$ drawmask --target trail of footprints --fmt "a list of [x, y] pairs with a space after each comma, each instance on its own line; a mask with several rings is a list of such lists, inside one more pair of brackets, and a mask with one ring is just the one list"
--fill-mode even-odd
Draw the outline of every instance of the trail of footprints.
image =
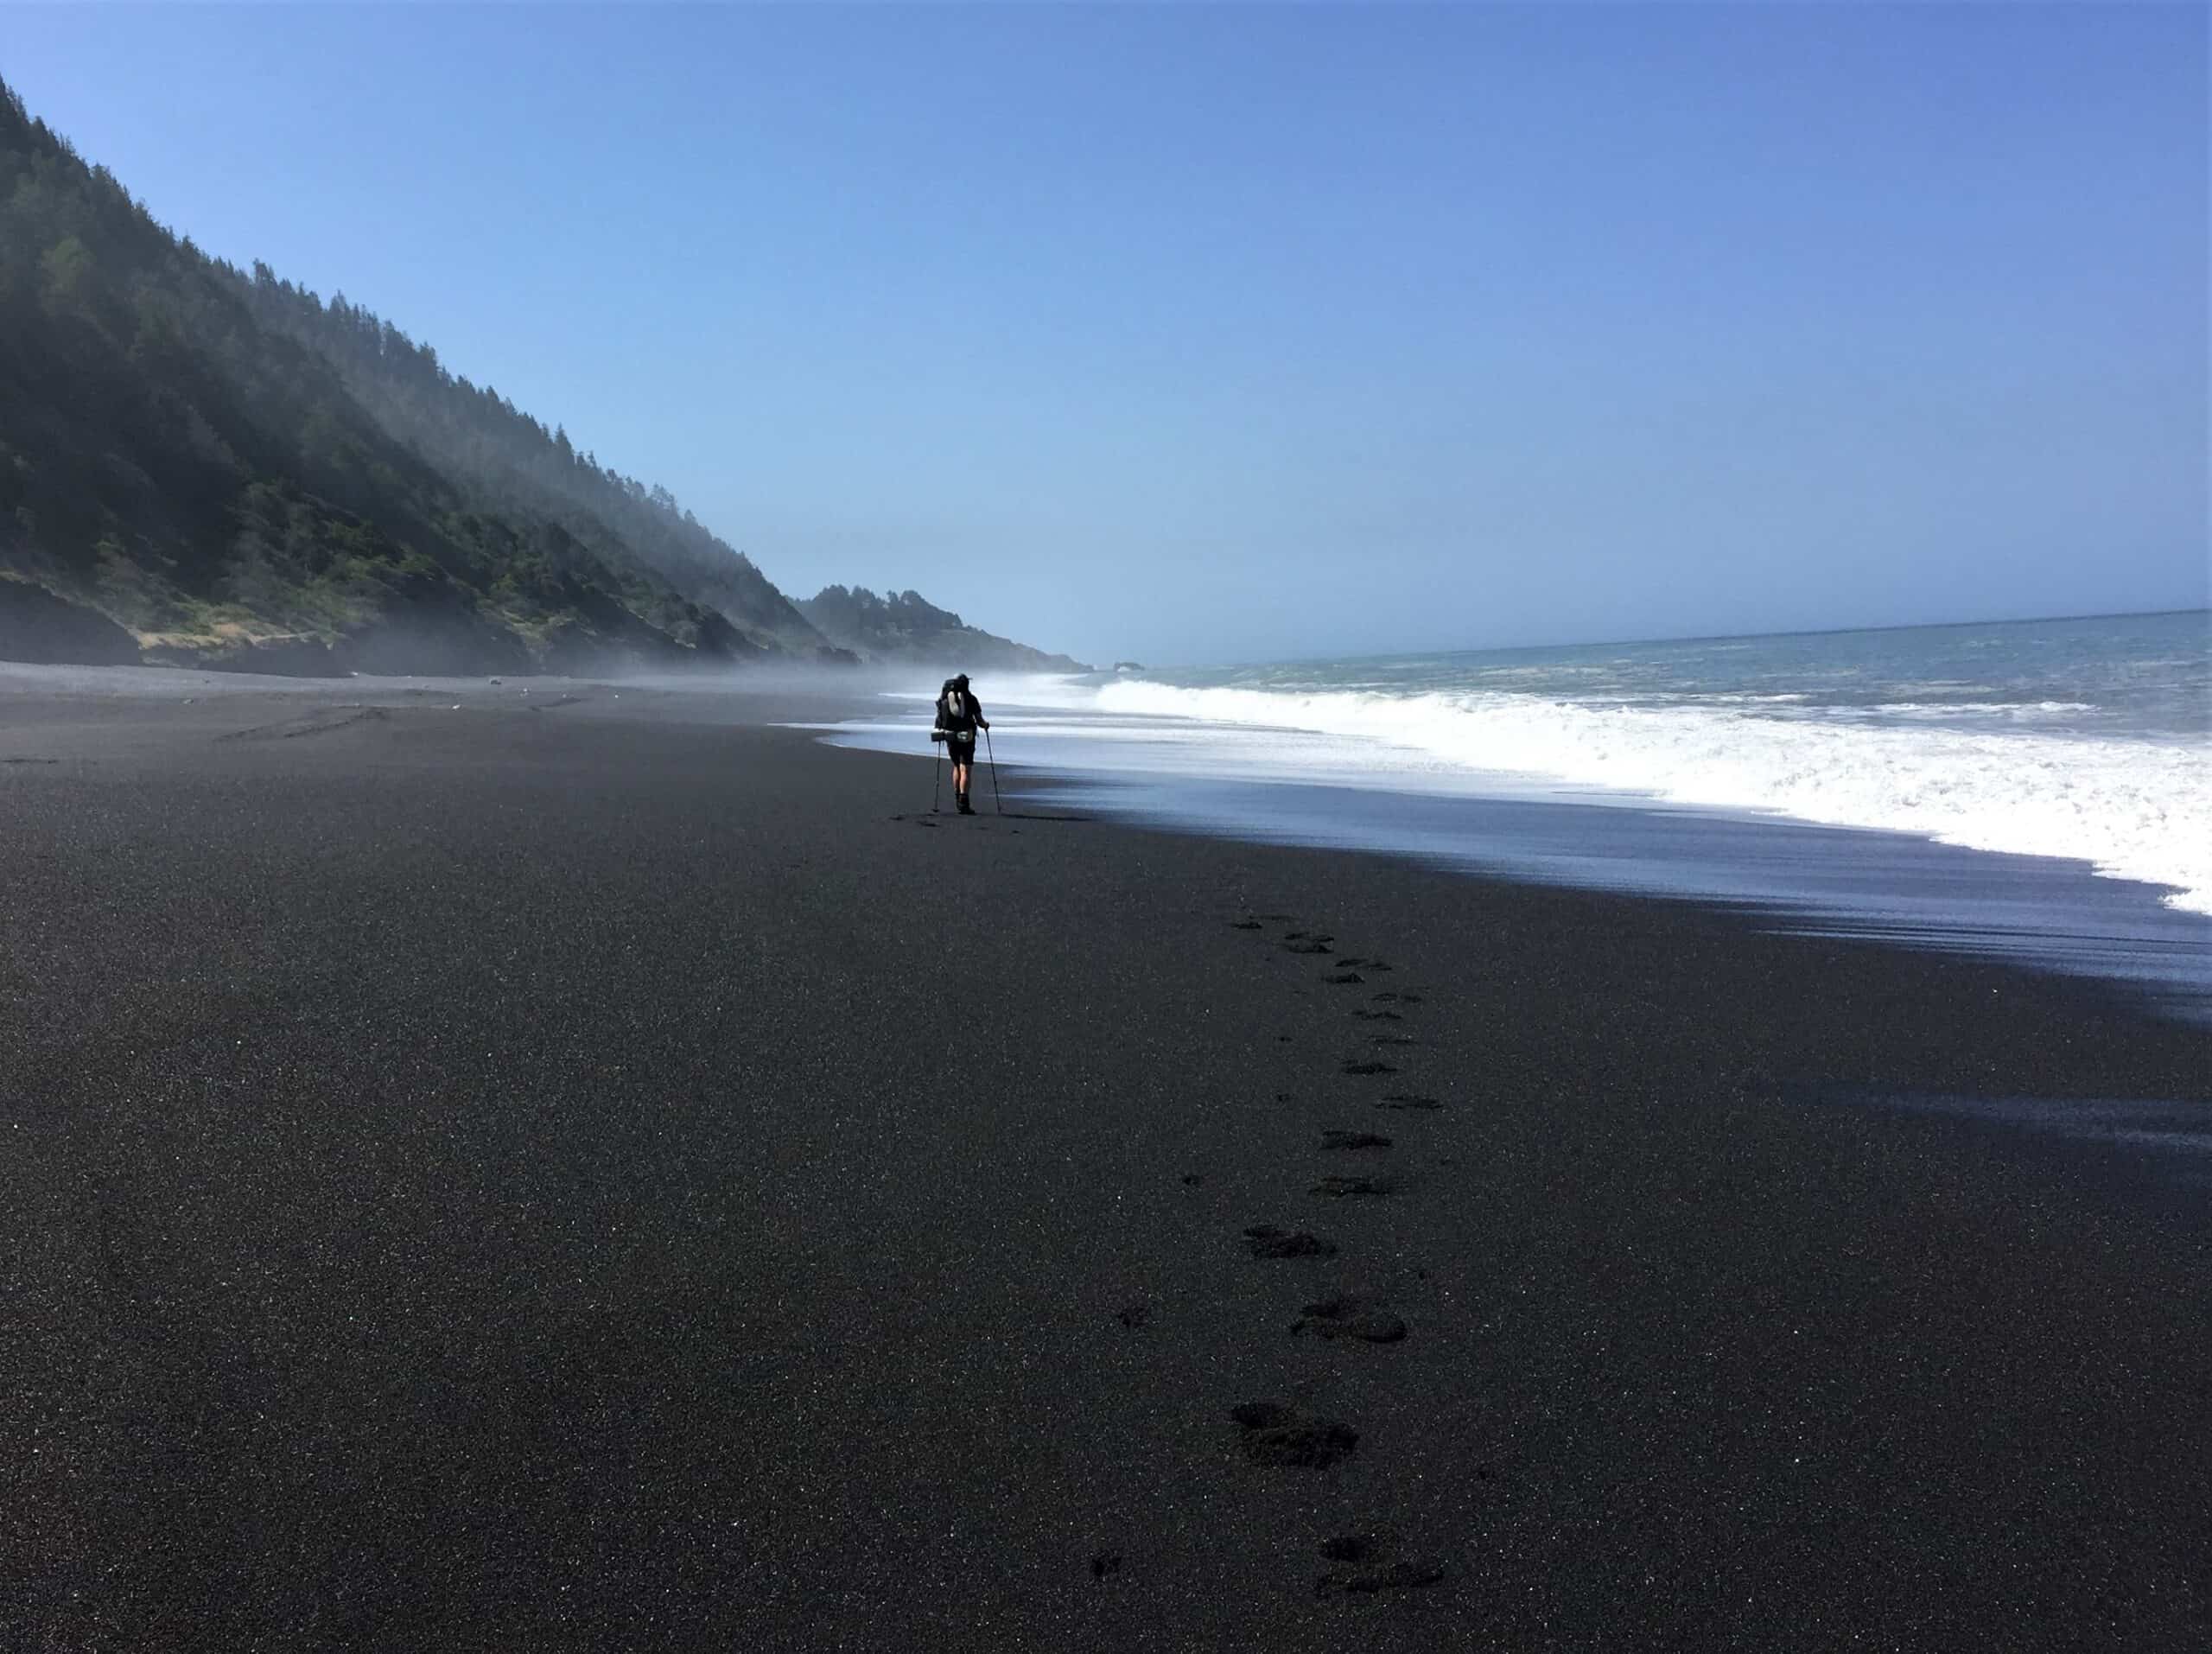
[[[1357, 1452], [1361, 1438], [1356, 1427], [1271, 1398], [1243, 1403], [1228, 1410], [1244, 1459], [1270, 1470], [1323, 1471]], [[1435, 1585], [1446, 1576], [1441, 1563], [1399, 1555], [1395, 1542], [1368, 1535], [1345, 1535], [1325, 1540], [1319, 1552], [1330, 1568], [1315, 1576], [1317, 1598], [1367, 1599]], [[1306, 1303], [1288, 1326], [1290, 1335], [1326, 1345], [1389, 1346], [1408, 1339], [1408, 1324], [1376, 1293], [1346, 1290]], [[1386, 960], [1338, 955], [1329, 933], [1285, 929], [1276, 945], [1289, 953], [1329, 962], [1322, 983], [1333, 986], [1366, 985], [1369, 973], [1387, 974], [1393, 969]], [[1307, 1231], [1262, 1223], [1243, 1229], [1243, 1242], [1252, 1258], [1264, 1262], [1332, 1259], [1341, 1255], [1337, 1242]], [[1382, 988], [1349, 1011], [1374, 1046], [1395, 1049], [1422, 1046], [1417, 1036], [1374, 1030], [1371, 1025], [1402, 1025], [1423, 1000], [1418, 993]], [[1388, 1176], [1330, 1171], [1307, 1187], [1308, 1197], [1331, 1201], [1388, 1198], [1394, 1187]], [[1349, 1158], [1394, 1148], [1395, 1139], [1382, 1133], [1351, 1127], [1324, 1129], [1315, 1151]], [[1440, 1098], [1406, 1091], [1382, 1094], [1373, 1107], [1412, 1116], [1442, 1109]], [[1396, 1064], [1375, 1057], [1345, 1057], [1339, 1072], [1355, 1078], [1395, 1075]], [[1257, 932], [1294, 923], [1289, 915], [1266, 914], [1232, 920], [1232, 929]], [[1121, 1554], [1101, 1552], [1091, 1558], [1092, 1578], [1103, 1581], [1122, 1568]], [[1118, 1310], [1116, 1319], [1133, 1332], [1147, 1325], [1150, 1311], [1141, 1303]], [[1203, 1186], [1205, 1176], [1192, 1172], [1181, 1177], [1185, 1186]], [[1277, 1092], [1277, 1103], [1291, 1101], [1290, 1093]]]
[[[1312, 1415], [1281, 1401], [1260, 1398], [1234, 1406], [1228, 1417], [1240, 1428], [1243, 1456], [1257, 1466], [1293, 1471], [1322, 1471], [1359, 1450], [1360, 1433], [1348, 1422]], [[1397, 1555], [1394, 1544], [1370, 1536], [1348, 1535], [1328, 1539], [1319, 1549], [1329, 1568], [1316, 1577], [1316, 1597], [1371, 1598], [1434, 1585], [1446, 1576], [1435, 1561]], [[1341, 1291], [1306, 1305], [1288, 1328], [1292, 1335], [1329, 1345], [1390, 1346], [1408, 1339], [1408, 1325], [1377, 1294]], [[1337, 954], [1332, 934], [1285, 928], [1275, 944], [1288, 953], [1327, 961], [1321, 982], [1333, 987], [1362, 987], [1393, 969], [1386, 960]], [[1375, 1046], [1394, 1051], [1422, 1044], [1418, 1037], [1395, 1032], [1422, 1002], [1420, 994], [1380, 988], [1350, 1009], [1350, 1017]], [[1254, 1259], [1268, 1262], [1338, 1257], [1338, 1243], [1308, 1231], [1262, 1223], [1244, 1229], [1243, 1241]], [[1332, 1201], [1382, 1199], [1393, 1191], [1387, 1176], [1332, 1170], [1308, 1186], [1309, 1197]], [[1316, 1152], [1333, 1157], [1352, 1158], [1392, 1149], [1395, 1139], [1380, 1132], [1349, 1127], [1323, 1130]], [[1416, 1119], [1443, 1107], [1439, 1098], [1407, 1091], [1390, 1091], [1373, 1105]], [[1347, 1056], [1339, 1063], [1342, 1074], [1361, 1078], [1395, 1075], [1398, 1066], [1382, 1056]], [[1294, 923], [1287, 915], [1265, 914], [1233, 920], [1233, 928], [1256, 932]]]

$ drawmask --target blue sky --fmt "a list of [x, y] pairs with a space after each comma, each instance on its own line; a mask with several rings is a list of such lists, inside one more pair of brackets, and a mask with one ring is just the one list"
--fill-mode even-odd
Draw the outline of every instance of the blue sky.
[[2207, 601], [2207, 17], [2196, 6], [1608, 7], [128, 8], [11, 5], [0, 11], [0, 72], [38, 113], [209, 251], [369, 306], [626, 472], [663, 483], [795, 596], [831, 582], [917, 589], [988, 628], [1092, 658], [1185, 662], [2179, 607]]

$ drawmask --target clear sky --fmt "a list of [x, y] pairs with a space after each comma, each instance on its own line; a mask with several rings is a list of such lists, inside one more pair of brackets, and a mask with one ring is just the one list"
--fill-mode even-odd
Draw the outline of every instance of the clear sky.
[[2208, 15], [2200, 6], [534, 8], [124, 8], [0, 6], [0, 72], [41, 115], [208, 251], [365, 303], [623, 471], [665, 486], [795, 596], [831, 582], [918, 590], [987, 628], [1091, 658], [1185, 662], [2192, 606], [2208, 601]]

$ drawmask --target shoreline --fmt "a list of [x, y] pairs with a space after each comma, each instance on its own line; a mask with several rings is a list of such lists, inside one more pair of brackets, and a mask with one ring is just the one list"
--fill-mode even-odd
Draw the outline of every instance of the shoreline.
[[[0, 1346], [14, 1493], [0, 1522], [19, 1641], [396, 1646], [861, 1646], [1431, 1648], [1664, 1641], [1769, 1646], [2191, 1647], [2212, 1625], [2200, 1522], [2212, 1460], [2198, 1415], [2212, 1219], [2027, 1134], [1799, 1100], [1817, 1085], [1913, 1095], [2203, 1102], [2212, 1036], [2129, 1009], [2101, 986], [1866, 944], [1767, 934], [1717, 908], [1478, 880], [1363, 855], [1173, 836], [1008, 796], [1009, 814], [925, 823], [910, 764], [765, 726], [835, 709], [799, 694], [698, 698], [609, 685], [560, 707], [391, 705], [343, 719], [314, 705], [97, 703], [3, 693], [0, 775], [18, 870], [3, 933], [0, 1240], [18, 1260], [16, 1335]], [[1333, 1256], [1255, 1256], [1254, 1228], [1314, 1235]]]
[[[1890, 836], [1939, 850], [1968, 846], [1996, 859], [1984, 881], [1964, 862], [1930, 867], [1929, 856], [1888, 858], [1873, 838], [1859, 837], [1878, 874], [1841, 897], [1847, 907], [1876, 907], [1904, 885], [2011, 883], [1955, 928], [2043, 929], [2001, 912], [2036, 895], [2020, 874], [2030, 862], [2093, 868], [2113, 893], [2103, 900], [2060, 893], [2050, 928], [2089, 940], [2112, 915], [2069, 911], [2101, 907], [2126, 919], [2122, 892], [2134, 881], [2156, 888], [2149, 929], [2190, 928], [2192, 951], [2212, 957], [2212, 863], [2186, 823], [2203, 814], [2212, 765], [2205, 743], [2206, 662], [2201, 617], [2180, 614], [2124, 621], [2047, 623], [2008, 639], [2002, 628], [1942, 628], [1920, 645], [1891, 632], [1595, 649], [1395, 657], [1159, 674], [1151, 681], [1001, 685], [994, 696], [1038, 708], [1034, 758], [1068, 768], [1172, 777], [1187, 792], [1202, 774], [1218, 793], [1261, 800], [1285, 786], [1385, 791], [1431, 810], [1439, 798], [1554, 808], [1576, 804], [1642, 811], [1652, 824], [1694, 815], [1718, 838], [1750, 820]], [[1495, 839], [1502, 856], [1582, 881], [1615, 877], [1624, 849], [1640, 887], [1738, 899], [1736, 870], [1694, 843], [1645, 855], [1627, 843], [1583, 854], [1571, 834], [1523, 833], [1503, 820], [1459, 837]], [[1397, 849], [1395, 824], [1360, 820], [1357, 842]], [[1231, 801], [1227, 812], [1263, 821], [1268, 811]], [[1822, 870], [1799, 857], [1814, 887]]]
[[[1973, 849], [1900, 830], [1840, 826], [1768, 813], [1611, 797], [1585, 798], [1548, 793], [1429, 792], [1309, 779], [1263, 779], [1084, 764], [1064, 741], [1046, 760], [1007, 764], [1036, 778], [1050, 793], [1120, 821], [1187, 834], [1387, 856], [1467, 876], [1715, 907], [1803, 937], [1854, 938], [1912, 950], [2011, 963], [2080, 980], [2119, 983], [2158, 1015], [2212, 1022], [2212, 918], [2170, 905], [2168, 887], [2107, 875], [2082, 862]], [[897, 754], [912, 747], [880, 726], [805, 725], [840, 749]]]

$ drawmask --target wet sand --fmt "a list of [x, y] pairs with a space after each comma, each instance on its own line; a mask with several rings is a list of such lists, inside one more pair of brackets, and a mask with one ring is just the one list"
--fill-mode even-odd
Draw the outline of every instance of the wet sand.
[[480, 686], [90, 700], [0, 684], [0, 1643], [35, 1648], [2197, 1648], [2212, 1634], [2212, 1281], [2203, 1199], [2135, 1161], [1974, 1121], [1834, 1100], [1859, 1093], [2203, 1102], [2212, 1038], [2088, 985], [1866, 945], [1761, 935], [1739, 918], [1690, 906], [1489, 883], [1371, 857], [1186, 838], [1077, 818], [1038, 790], [979, 818], [930, 817], [928, 761], [831, 750], [759, 720], [804, 715], [807, 700]]

